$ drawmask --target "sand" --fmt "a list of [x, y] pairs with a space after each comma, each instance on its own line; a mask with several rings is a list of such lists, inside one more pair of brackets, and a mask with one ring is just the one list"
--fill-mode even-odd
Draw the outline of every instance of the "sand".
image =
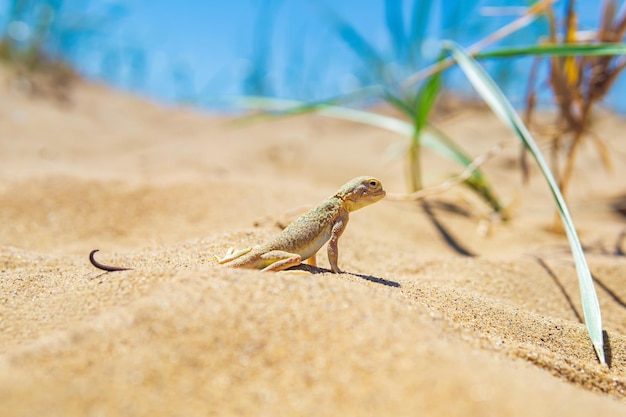
[[[626, 222], [610, 208], [613, 201], [626, 193], [625, 120], [605, 112], [597, 117], [595, 129], [608, 143], [614, 160], [614, 174], [606, 174], [592, 145], [583, 148], [569, 202], [597, 284], [607, 338], [610, 367], [600, 365], [585, 332], [574, 267], [565, 237], [550, 232], [554, 214], [550, 194], [535, 168], [528, 186], [522, 183], [514, 137], [485, 109], [462, 109], [443, 116], [440, 125], [475, 157], [503, 141], [506, 150], [483, 166], [500, 198], [510, 206], [511, 221], [493, 221], [488, 207], [462, 186], [422, 202], [383, 201], [353, 214], [339, 246], [341, 275], [330, 274], [324, 250], [319, 255], [320, 270], [272, 274], [218, 267], [213, 255], [222, 255], [231, 246], [245, 248], [279, 232], [279, 225], [303, 208], [320, 202], [353, 176], [374, 174], [391, 194], [404, 192], [404, 162], [400, 153], [407, 140], [384, 130], [312, 116], [235, 127], [227, 118], [188, 109], [159, 107], [142, 99], [81, 82], [66, 103], [22, 93], [5, 81], [0, 99], [0, 410], [2, 416], [196, 415], [313, 416], [425, 415], [434, 416], [626, 416], [626, 258], [616, 253], [615, 243]], [[425, 184], [437, 185], [459, 169], [424, 150]], [[98, 247], [100, 262], [135, 268], [127, 272], [103, 273], [89, 265], [87, 254]], [[442, 230], [448, 232], [456, 247], [443, 239]]]

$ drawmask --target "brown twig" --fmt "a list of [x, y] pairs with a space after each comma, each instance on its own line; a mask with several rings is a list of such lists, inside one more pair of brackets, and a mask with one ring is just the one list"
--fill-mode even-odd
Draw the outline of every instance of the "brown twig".
[[387, 193], [387, 199], [395, 201], [416, 201], [435, 195], [440, 194], [465, 181], [470, 178], [479, 167], [498, 154], [503, 150], [503, 144], [498, 144], [484, 154], [478, 156], [459, 174], [450, 178], [437, 186], [429, 187], [409, 194], [391, 193]]
[[[541, 0], [529, 8], [525, 14], [512, 22], [502, 27], [493, 33], [467, 48], [468, 52], [472, 56], [478, 54], [481, 50], [530, 24], [542, 13], [552, 5], [555, 0]], [[427, 78], [436, 73], [444, 70], [452, 66], [455, 61], [451, 57], [441, 61], [413, 74], [403, 81], [401, 85], [401, 89], [407, 89], [414, 85], [420, 81]]]

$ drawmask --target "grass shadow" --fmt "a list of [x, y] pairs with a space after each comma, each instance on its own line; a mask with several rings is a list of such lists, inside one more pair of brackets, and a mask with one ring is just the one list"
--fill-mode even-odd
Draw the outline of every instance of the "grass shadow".
[[604, 350], [605, 357], [606, 363], [609, 368], [611, 368], [612, 358], [612, 352], [609, 334], [606, 330], [601, 333], [603, 334]]
[[577, 310], [573, 303], [571, 298], [555, 273], [551, 269], [543, 259], [535, 255], [534, 258], [537, 262], [546, 272], [552, 279], [557, 287], [558, 287], [569, 306], [576, 318], [580, 323], [584, 323], [583, 319], [580, 314]]
[[463, 256], [470, 257], [477, 256], [475, 254], [463, 246], [459, 241], [439, 220], [434, 213], [431, 206], [429, 202], [425, 201], [421, 201], [421, 206], [423, 210], [429, 219], [433, 224], [445, 242], [457, 253]]
[[602, 281], [596, 276], [592, 274], [593, 281], [607, 293], [617, 304], [623, 308], [626, 308], [626, 302], [623, 300], [611, 289]]
[[618, 237], [615, 243], [614, 254], [614, 255], [619, 256], [625, 256], [626, 254], [623, 249], [623, 242], [626, 236], [626, 230], [622, 230], [618, 236]]

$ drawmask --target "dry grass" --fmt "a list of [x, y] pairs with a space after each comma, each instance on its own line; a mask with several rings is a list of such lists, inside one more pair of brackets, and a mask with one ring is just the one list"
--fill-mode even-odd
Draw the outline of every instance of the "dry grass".
[[[612, 56], [554, 56], [550, 57], [549, 83], [553, 92], [558, 111], [555, 125], [548, 130], [551, 141], [551, 160], [552, 170], [558, 181], [561, 190], [565, 196], [571, 183], [578, 151], [585, 138], [591, 139], [606, 169], [611, 171], [612, 165], [605, 141], [592, 131], [592, 112], [612, 88], [616, 79], [626, 66], [626, 59], [622, 56]], [[599, 27], [595, 32], [579, 32], [577, 26], [577, 16], [574, 10], [575, 1], [571, 0], [563, 21], [564, 32], [562, 36], [558, 35], [558, 24], [553, 8], [548, 8], [545, 12], [549, 22], [550, 33], [547, 43], [551, 45], [572, 45], [582, 43], [621, 43], [626, 31], [626, 8], [619, 17], [617, 13], [617, 2], [612, 0], [605, 1]], [[531, 72], [529, 92], [527, 98], [526, 121], [531, 122], [536, 100], [536, 92], [534, 86], [539, 60], [538, 56]]]

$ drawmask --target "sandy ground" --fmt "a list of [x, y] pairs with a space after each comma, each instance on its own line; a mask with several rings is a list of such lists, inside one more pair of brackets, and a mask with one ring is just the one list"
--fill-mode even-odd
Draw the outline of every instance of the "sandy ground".
[[[486, 111], [466, 110], [452, 114], [441, 126], [475, 156], [502, 142], [508, 144], [503, 152], [484, 167], [500, 198], [511, 206], [511, 222], [489, 222], [489, 208], [461, 186], [428, 200], [426, 204], [383, 201], [353, 214], [340, 244], [340, 265], [347, 273], [332, 275], [323, 250], [315, 273], [296, 271], [272, 274], [218, 267], [214, 258], [231, 246], [245, 248], [279, 232], [277, 224], [299, 207], [317, 204], [354, 176], [375, 175], [389, 192], [404, 192], [403, 159], [397, 155], [406, 141], [402, 137], [374, 128], [312, 116], [236, 127], [221, 118], [183, 109], [167, 109], [90, 84], [76, 89], [69, 104], [31, 98], [4, 85], [0, 102], [0, 416], [200, 415], [311, 416], [425, 415], [438, 416], [626, 416], [626, 257], [615, 255], [615, 243], [626, 222], [611, 210], [611, 203], [626, 192], [626, 121], [604, 114], [596, 121], [597, 132], [609, 142], [615, 173], [605, 174], [593, 146], [584, 148], [570, 202], [597, 285], [608, 343], [609, 368], [599, 365], [584, 328], [575, 272], [565, 237], [549, 232], [554, 213], [548, 189], [535, 169], [529, 186], [522, 186], [514, 138]], [[425, 150], [425, 183], [434, 186], [459, 170]], [[92, 248], [100, 248], [99, 261], [136, 268], [128, 272], [102, 273], [88, 264], [87, 255]], [[443, 238], [446, 231], [456, 248]]]

